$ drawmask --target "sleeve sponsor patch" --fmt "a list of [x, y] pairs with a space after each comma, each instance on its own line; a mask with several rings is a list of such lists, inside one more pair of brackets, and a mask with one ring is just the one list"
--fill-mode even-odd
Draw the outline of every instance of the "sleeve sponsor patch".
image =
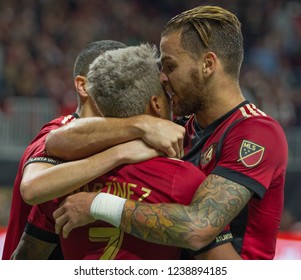
[[239, 151], [239, 157], [238, 161], [243, 163], [246, 167], [253, 167], [259, 164], [261, 161], [263, 157], [265, 150], [265, 148], [253, 142], [247, 140], [243, 140]]
[[62, 163], [62, 161], [54, 158], [42, 157], [33, 157], [35, 158], [30, 158], [26, 163], [24, 166], [24, 167], [31, 163], [37, 162], [41, 162], [48, 163], [53, 165], [57, 165], [61, 163]]

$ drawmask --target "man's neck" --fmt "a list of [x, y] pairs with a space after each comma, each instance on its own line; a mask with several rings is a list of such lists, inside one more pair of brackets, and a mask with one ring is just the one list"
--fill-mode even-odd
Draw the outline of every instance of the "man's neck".
[[245, 101], [245, 98], [240, 93], [239, 95], [228, 97], [228, 99], [224, 98], [219, 99], [217, 100], [207, 108], [203, 110], [198, 111], [195, 115], [196, 120], [200, 127], [204, 129], [205, 128], [213, 122], [221, 117], [230, 111], [244, 101]]
[[83, 104], [85, 105], [79, 106], [77, 107], [76, 112], [79, 116], [81, 118], [91, 117], [95, 117], [98, 116], [93, 109], [93, 107], [88, 104]]

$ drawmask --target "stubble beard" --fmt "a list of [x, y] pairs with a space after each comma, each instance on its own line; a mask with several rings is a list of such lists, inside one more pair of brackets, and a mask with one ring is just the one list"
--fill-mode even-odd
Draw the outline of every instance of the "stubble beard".
[[197, 69], [193, 69], [190, 73], [191, 80], [183, 84], [183, 91], [180, 98], [178, 95], [178, 100], [177, 104], [174, 104], [174, 114], [178, 116], [185, 116], [195, 114], [200, 111], [204, 110], [207, 106], [208, 102], [208, 96], [205, 91], [204, 83], [200, 79], [199, 74]]

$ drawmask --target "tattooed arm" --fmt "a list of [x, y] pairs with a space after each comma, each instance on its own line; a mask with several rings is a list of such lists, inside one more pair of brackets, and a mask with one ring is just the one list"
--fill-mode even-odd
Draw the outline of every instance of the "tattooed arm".
[[24, 232], [17, 247], [11, 257], [12, 260], [47, 260], [57, 245], [56, 243], [49, 243], [35, 238], [28, 234]]
[[[121, 224], [121, 228], [126, 232], [141, 239], [160, 244], [166, 244], [196, 250], [204, 247], [210, 243], [237, 215], [244, 207], [252, 196], [251, 192], [243, 186], [219, 176], [215, 175], [209, 175], [200, 186], [194, 196], [191, 204], [187, 206], [176, 204], [146, 204], [128, 200], [125, 203], [123, 210]], [[79, 193], [67, 197], [60, 207], [54, 213], [54, 218], [56, 222], [56, 234], [62, 233], [66, 239], [72, 229], [82, 226], [93, 221], [90, 211], [90, 207], [96, 196], [96, 193]], [[115, 217], [120, 214], [118, 213], [111, 213], [110, 217]]]
[[237, 215], [242, 210], [249, 200], [252, 194], [248, 189], [234, 182], [219, 176], [210, 174], [205, 180], [196, 192], [192, 201], [189, 206], [174, 204], [144, 204], [133, 201], [127, 200], [124, 209], [121, 224], [122, 229], [126, 232], [134, 236], [151, 242], [181, 247], [196, 250], [202, 248], [210, 243]]

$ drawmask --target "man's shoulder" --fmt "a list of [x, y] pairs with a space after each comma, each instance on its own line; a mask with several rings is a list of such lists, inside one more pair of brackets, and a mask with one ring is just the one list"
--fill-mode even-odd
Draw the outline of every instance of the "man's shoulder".
[[42, 126], [42, 127], [31, 142], [27, 147], [22, 156], [21, 161], [24, 164], [33, 154], [37, 152], [37, 150], [44, 148], [44, 145], [45, 139], [48, 133], [53, 130], [58, 128], [71, 121], [76, 118], [72, 115], [68, 115], [70, 116], [61, 116], [50, 121]]
[[62, 126], [76, 119], [77, 117], [73, 114], [69, 114], [71, 115], [66, 115], [58, 117], [50, 121], [43, 126], [41, 130], [45, 127], [50, 126], [48, 125], [53, 125]]

